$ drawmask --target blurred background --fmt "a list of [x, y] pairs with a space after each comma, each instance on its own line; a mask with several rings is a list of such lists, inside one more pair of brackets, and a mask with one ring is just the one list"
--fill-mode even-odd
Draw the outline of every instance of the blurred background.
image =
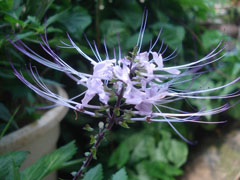
[[[163, 28], [160, 39], [164, 41], [164, 47], [168, 46], [165, 57], [177, 48], [179, 53], [177, 57], [173, 60], [166, 62], [166, 66], [183, 64], [194, 61], [208, 54], [222, 40], [228, 45], [225, 57], [220, 61], [206, 67], [206, 69], [217, 69], [203, 76], [193, 84], [199, 87], [203, 86], [212, 87], [221, 86], [239, 77], [240, 71], [239, 31], [240, 9], [240, 1], [236, 0], [170, 0], [166, 1], [134, 0], [94, 0], [90, 1], [78, 0], [41, 0], [37, 1], [25, 0], [0, 0], [0, 7], [0, 132], [2, 131], [17, 108], [18, 109], [13, 121], [8, 128], [6, 134], [10, 133], [39, 118], [42, 112], [35, 109], [36, 106], [42, 105], [42, 101], [29, 89], [15, 77], [9, 63], [10, 59], [16, 68], [26, 74], [25, 68], [30, 64], [37, 66], [40, 75], [46, 83], [59, 85], [64, 88], [70, 97], [77, 95], [83, 91], [82, 87], [78, 86], [65, 74], [52, 70], [34, 62], [15, 49], [7, 39], [15, 36], [31, 47], [34, 51], [43, 56], [49, 58], [39, 44], [41, 34], [43, 34], [46, 26], [49, 44], [63, 60], [78, 71], [92, 73], [92, 68], [89, 62], [81, 56], [73, 49], [62, 49], [56, 46], [61, 44], [60, 40], [68, 42], [66, 32], [68, 32], [76, 44], [87, 54], [94, 57], [84, 37], [84, 33], [92, 43], [94, 39], [103, 58], [105, 55], [103, 43], [105, 38], [111, 57], [113, 57], [113, 48], [118, 48], [118, 33], [123, 56], [132, 50], [136, 44], [141, 23], [142, 14], [145, 6], [149, 12], [147, 25], [143, 41], [143, 50], [148, 50], [150, 40], [156, 38], [160, 29]], [[114, 127], [99, 149], [97, 154], [98, 160], [92, 162], [91, 166], [101, 163], [103, 167], [104, 176], [107, 180], [113, 173], [124, 166], [130, 180], [138, 180], [161, 179], [165, 180], [172, 179], [184, 174], [185, 165], [195, 152], [209, 136], [220, 138], [225, 132], [238, 126], [240, 108], [237, 104], [234, 108], [218, 115], [203, 117], [207, 121], [215, 121], [228, 120], [227, 124], [216, 125], [176, 124], [177, 129], [187, 138], [193, 141], [198, 140], [198, 146], [188, 146], [167, 124], [161, 123], [156, 124], [150, 123], [136, 123], [130, 124], [130, 128]], [[71, 109], [61, 123], [61, 132], [58, 146], [64, 145], [72, 140], [76, 140], [78, 151], [74, 158], [82, 158], [84, 153], [89, 149], [90, 133], [83, 130], [84, 125], [88, 123], [93, 127], [97, 127], [99, 120], [78, 113], [78, 120], [75, 120], [75, 114]], [[203, 105], [207, 110], [223, 105], [226, 101], [214, 100], [194, 101], [175, 102], [173, 106], [182, 109], [201, 109]], [[80, 167], [81, 163], [59, 170], [59, 177], [63, 179], [71, 178], [70, 173]], [[221, 95], [233, 92], [240, 87], [239, 83], [217, 92]], [[227, 100], [233, 104], [237, 99]]]

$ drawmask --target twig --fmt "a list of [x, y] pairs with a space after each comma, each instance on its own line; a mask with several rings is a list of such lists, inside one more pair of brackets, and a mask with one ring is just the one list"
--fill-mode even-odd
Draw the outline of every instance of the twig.
[[[112, 116], [109, 114], [108, 113], [109, 123], [103, 130], [98, 133], [96, 140], [96, 143], [91, 147], [97, 150], [99, 146], [104, 138], [107, 132], [109, 132], [112, 128], [115, 122], [117, 116], [116, 115], [113, 110]], [[78, 171], [74, 177], [73, 180], [77, 180], [81, 177], [82, 177], [83, 172], [85, 168], [87, 168], [93, 158], [93, 153], [94, 152], [90, 151], [85, 160], [82, 166]], [[122, 88], [118, 96], [118, 98], [116, 104], [114, 108], [119, 108], [121, 103], [121, 100], [123, 96], [123, 88]]]

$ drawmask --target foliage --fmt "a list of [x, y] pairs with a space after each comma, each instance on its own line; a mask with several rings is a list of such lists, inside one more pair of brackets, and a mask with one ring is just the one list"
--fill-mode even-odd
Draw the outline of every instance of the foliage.
[[[188, 154], [188, 149], [186, 143], [176, 139], [176, 137], [172, 135], [171, 131], [168, 127], [163, 124], [158, 124], [151, 128], [147, 128], [150, 124], [146, 124], [144, 129], [139, 132], [133, 132], [122, 137], [122, 140], [119, 146], [113, 151], [108, 164], [110, 167], [114, 166], [118, 169], [124, 166], [127, 167], [132, 167], [129, 175], [130, 179], [151, 179], [151, 177], [166, 178], [170, 179], [176, 176], [181, 174], [182, 172], [179, 168], [186, 162]], [[149, 167], [151, 171], [147, 170]], [[170, 173], [172, 170], [172, 174]], [[184, 131], [181, 132], [184, 133]]]
[[[26, 124], [22, 119], [27, 119], [27, 123], [33, 119], [37, 119], [40, 115], [36, 112], [34, 107], [42, 105], [42, 101], [36, 98], [35, 94], [29, 90], [16, 79], [9, 64], [10, 59], [18, 69], [30, 63], [28, 59], [17, 52], [7, 39], [16, 36], [32, 47], [39, 55], [43, 51], [38, 47], [39, 35], [44, 33], [46, 27], [50, 45], [56, 46], [55, 50], [63, 59], [67, 59], [69, 64], [83, 72], [90, 72], [89, 66], [79, 55], [75, 55], [71, 49], [67, 49], [67, 53], [62, 53], [56, 45], [61, 40], [67, 43], [66, 32], [68, 32], [86, 53], [92, 56], [92, 52], [83, 36], [83, 31], [89, 39], [95, 39], [98, 47], [103, 53], [105, 48], [100, 45], [106, 39], [107, 46], [110, 50], [118, 46], [118, 37], [123, 52], [127, 52], [135, 46], [141, 22], [141, 16], [145, 5], [149, 10], [148, 23], [143, 42], [143, 48], [148, 50], [150, 38], [155, 40], [161, 27], [163, 30], [160, 39], [164, 41], [164, 47], [167, 43], [169, 47], [165, 55], [169, 55], [175, 48], [180, 49], [176, 62], [168, 62], [179, 64], [199, 58], [212, 50], [221, 39], [230, 42], [237, 42], [234, 38], [228, 36], [216, 29], [210, 29], [203, 24], [210, 19], [218, 19], [214, 6], [218, 1], [197, 0], [193, 1], [187, 0], [153, 1], [147, 0], [143, 3], [137, 0], [123, 1], [112, 0], [106, 1], [97, 0], [91, 3], [79, 0], [72, 1], [64, 0], [59, 1], [47, 0], [36, 1], [20, 0], [1, 0], [0, 5], [0, 79], [1, 83], [0, 96], [0, 132], [2, 132], [18, 106], [20, 106], [19, 111], [10, 125], [8, 133]], [[187, 160], [188, 150], [186, 143], [179, 139], [170, 128], [163, 124], [156, 125], [150, 124], [144, 125], [130, 125], [130, 129], [112, 131], [113, 141], [103, 144], [103, 150], [99, 152], [104, 158], [98, 160], [104, 165], [99, 165], [88, 171], [85, 177], [104, 179], [102, 168], [106, 172], [106, 176], [114, 180], [128, 178], [141, 180], [154, 179], [172, 179], [176, 176], [182, 174], [181, 167]], [[211, 87], [220, 86], [238, 77], [240, 72], [239, 45], [235, 50], [225, 55], [221, 62], [216, 63], [216, 67], [206, 66], [207, 71], [218, 67], [218, 71], [202, 77], [205, 82], [195, 82], [199, 87], [204, 85]], [[1, 157], [1, 162], [5, 162], [3, 173], [12, 172], [11, 175], [19, 179], [32, 173], [47, 173], [59, 167], [60, 164], [74, 154], [72, 149], [68, 153], [61, 151], [53, 156], [57, 157], [61, 153], [66, 159], [61, 158], [46, 171], [40, 171], [45, 161], [51, 160], [49, 156], [44, 157], [36, 164], [25, 171], [17, 171], [27, 153], [20, 152]], [[96, 121], [83, 115], [79, 115], [79, 120], [74, 120], [75, 113], [70, 112], [62, 126], [63, 133], [61, 139], [62, 144], [73, 139], [77, 140], [77, 145], [81, 147], [78, 154], [82, 154], [88, 147], [89, 134], [81, 130], [84, 124], [89, 123], [94, 129], [97, 125]], [[38, 72], [45, 77], [44, 81], [48, 81], [48, 77], [52, 78], [64, 85], [70, 97], [80, 93], [82, 89], [69, 83], [67, 78], [40, 67]], [[204, 109], [210, 109], [223, 103], [221, 101], [204, 101], [204, 107], [202, 101], [192, 101], [193, 108]], [[193, 139], [194, 133], [194, 128], [181, 125], [176, 125], [183, 135]], [[236, 108], [231, 110], [225, 115], [230, 118], [239, 118], [239, 112]], [[237, 21], [237, 18], [233, 19], [235, 10], [231, 8], [230, 15], [226, 13], [225, 22]], [[225, 94], [235, 91], [231, 86], [218, 94]], [[109, 158], [109, 146], [116, 146]], [[177, 103], [172, 106], [179, 106], [184, 109], [186, 105]], [[112, 176], [114, 168], [122, 169]], [[213, 117], [208, 116], [207, 120], [212, 121]], [[0, 163], [1, 171], [4, 163]], [[72, 168], [68, 171], [77, 170]], [[32, 171], [33, 167], [37, 171]], [[104, 168], [106, 166], [111, 168]]]
[[39, 160], [32, 165], [23, 170], [19, 171], [19, 169], [21, 165], [24, 161], [27, 155], [27, 152], [20, 151], [8, 153], [0, 156], [0, 178], [4, 180], [38, 180], [42, 179], [48, 175], [50, 173], [60, 168], [68, 161], [69, 161], [76, 152], [76, 147], [74, 143], [75, 142], [71, 142], [66, 145], [62, 147], [47, 155], [42, 156]]
[[[98, 164], [98, 165], [94, 167], [87, 171], [83, 179], [81, 180], [101, 180], [105, 179], [103, 177], [103, 169], [101, 164]], [[128, 178], [125, 168], [121, 168], [121, 169], [112, 175], [111, 180], [128, 180]]]

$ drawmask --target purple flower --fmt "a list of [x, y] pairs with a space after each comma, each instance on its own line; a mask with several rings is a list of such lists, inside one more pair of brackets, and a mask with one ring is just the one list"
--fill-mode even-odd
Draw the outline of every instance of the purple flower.
[[[36, 53], [21, 41], [14, 42], [10, 41], [17, 49], [30, 58], [48, 67], [65, 73], [79, 85], [86, 87], [86, 91], [70, 99], [66, 99], [50, 91], [38, 75], [36, 69], [30, 66], [30, 70], [33, 78], [35, 80], [36, 86], [27, 81], [22, 74], [17, 71], [12, 65], [16, 76], [25, 84], [39, 95], [53, 102], [57, 105], [63, 105], [86, 114], [93, 116], [106, 116], [106, 113], [94, 113], [101, 108], [102, 104], [110, 109], [111, 108], [109, 100], [113, 97], [121, 97], [120, 104], [121, 109], [120, 120], [124, 121], [126, 119], [121, 119], [122, 115], [130, 109], [123, 109], [132, 105], [132, 117], [127, 120], [136, 121], [140, 121], [167, 122], [183, 139], [187, 140], [181, 136], [171, 123], [176, 122], [218, 123], [223, 122], [206, 122], [199, 120], [199, 116], [203, 116], [215, 114], [222, 112], [230, 108], [232, 106], [227, 104], [210, 110], [201, 110], [197, 112], [187, 112], [169, 107], [168, 104], [183, 99], [224, 99], [239, 96], [239, 91], [229, 94], [218, 96], [205, 96], [204, 93], [213, 92], [220, 90], [228, 86], [232, 85], [240, 80], [240, 77], [225, 85], [208, 89], [203, 89], [191, 90], [191, 87], [181, 90], [178, 87], [199, 78], [201, 74], [206, 73], [206, 71], [201, 71], [202, 68], [221, 59], [224, 55], [219, 54], [224, 50], [225, 46], [220, 42], [217, 47], [204, 57], [191, 63], [174, 66], [168, 66], [166, 62], [172, 59], [176, 56], [176, 51], [166, 57], [162, 51], [162, 44], [158, 51], [154, 51], [156, 45], [160, 38], [161, 30], [154, 44], [150, 43], [150, 47], [148, 51], [141, 52], [142, 42], [147, 20], [147, 10], [143, 18], [138, 40], [136, 47], [133, 51], [131, 56], [121, 57], [120, 44], [119, 47], [119, 57], [110, 59], [108, 53], [105, 42], [104, 44], [105, 48], [106, 58], [102, 59], [94, 42], [94, 47], [88, 42], [95, 56], [95, 60], [88, 56], [76, 45], [68, 34], [69, 43], [62, 42], [61, 48], [72, 48], [76, 50], [93, 65], [93, 74], [89, 74], [80, 72], [71, 67], [58, 56], [51, 48], [48, 43], [47, 36], [41, 36], [42, 40], [41, 47], [52, 57], [53, 61], [44, 58]], [[91, 105], [91, 100], [97, 95], [101, 104], [97, 105]], [[82, 100], [79, 102], [74, 100], [82, 95]], [[165, 113], [163, 109], [169, 109], [173, 113]]]

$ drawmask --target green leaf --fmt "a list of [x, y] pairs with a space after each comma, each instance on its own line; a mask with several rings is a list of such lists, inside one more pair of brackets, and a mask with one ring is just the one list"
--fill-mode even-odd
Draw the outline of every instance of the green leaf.
[[182, 26], [172, 25], [174, 24], [162, 23], [156, 23], [152, 25], [153, 31], [154, 29], [155, 34], [158, 34], [160, 29], [163, 28], [161, 36], [161, 38], [162, 36], [164, 41], [170, 48], [174, 49], [181, 46], [183, 39], [184, 41], [185, 35], [185, 30]]
[[[126, 42], [126, 49], [130, 50], [131, 49], [135, 46], [136, 46], [138, 38], [139, 33], [135, 33], [137, 34], [134, 34], [130, 36], [127, 38], [125, 44]], [[152, 37], [152, 34], [150, 33], [146, 30], [144, 34], [143, 43], [142, 41], [142, 46], [144, 46], [148, 44], [149, 44], [150, 41]]]
[[168, 163], [167, 154], [168, 148], [166, 151], [166, 144], [167, 146], [170, 141], [168, 140], [161, 140], [158, 144], [157, 148], [153, 150], [155, 151], [154, 152], [151, 156], [151, 160], [158, 160], [164, 162]]
[[120, 116], [120, 108], [118, 107], [119, 108], [115, 107], [113, 111], [116, 116]]
[[[10, 80], [15, 79], [16, 75], [15, 77], [12, 73], [13, 72], [7, 69], [4, 70], [3, 69], [1, 73], [0, 71], [0, 78], [7, 79], [12, 79]], [[1, 41], [0, 43], [0, 48], [1, 46]], [[2, 63], [4, 63], [3, 61]]]
[[61, 167], [64, 163], [72, 158], [72, 157], [76, 152], [76, 147], [74, 141], [73, 141], [62, 147], [47, 155], [42, 156], [38, 161], [31, 166], [26, 169], [22, 172], [21, 171], [22, 179], [23, 180], [40, 180], [46, 176], [50, 173]]
[[19, 151], [17, 152], [12, 152], [5, 154], [1, 155], [0, 158], [0, 179], [4, 179], [10, 172], [9, 171], [11, 167], [9, 166], [12, 166], [12, 160], [14, 160], [14, 165], [16, 168], [22, 166], [20, 165], [24, 162], [25, 158], [26, 160], [27, 152]]
[[91, 148], [90, 150], [92, 154], [93, 159], [95, 159], [96, 161], [97, 157], [97, 149], [95, 148]]
[[128, 180], [127, 174], [125, 168], [123, 168], [121, 169], [113, 175], [112, 180]]
[[5, 105], [1, 103], [0, 104], [0, 119], [2, 119], [6, 121], [8, 121], [10, 119], [11, 115], [9, 111]]
[[83, 179], [84, 180], [102, 180], [103, 178], [103, 173], [102, 166], [103, 165], [99, 164], [93, 168], [90, 169], [86, 174]]
[[26, 38], [30, 36], [33, 36], [35, 33], [33, 31], [29, 31], [29, 32], [20, 33], [16, 35], [17, 39], [22, 40], [20, 39]]
[[[117, 45], [118, 45], [117, 35], [119, 34], [120, 41], [123, 40], [121, 41], [125, 40], [124, 41], [128, 39], [130, 34], [128, 29], [125, 23], [121, 21], [117, 20], [106, 20], [101, 23], [100, 28], [107, 42], [107, 46], [111, 48]], [[121, 44], [121, 48], [123, 46], [124, 48], [124, 44]]]
[[40, 22], [39, 19], [38, 19], [34, 16], [29, 16], [31, 15], [27, 16], [27, 19], [24, 23], [26, 24], [31, 23], [31, 24], [36, 26], [40, 26]]
[[188, 148], [185, 142], [183, 142], [172, 139], [170, 143], [169, 151], [168, 152], [167, 157], [176, 167], [180, 167], [181, 166], [186, 162], [188, 153]]
[[165, 15], [165, 14], [160, 11], [156, 11], [156, 13], [157, 17], [160, 22], [165, 22], [166, 24], [169, 20], [169, 17]]
[[88, 124], [87, 123], [83, 129], [90, 132], [94, 131], [94, 129]]
[[[148, 180], [152, 179], [148, 174], [147, 170], [145, 166], [145, 161], [141, 161], [140, 163], [136, 164], [136, 166], [135, 166], [137, 171], [137, 175], [136, 180]], [[130, 178], [132, 178], [131, 175]]]
[[129, 149], [126, 143], [121, 143], [113, 153], [111, 154], [109, 162], [109, 166], [113, 166], [116, 165], [118, 169], [119, 168], [120, 168], [128, 161], [129, 157], [130, 154]]
[[142, 9], [138, 3], [136, 2], [138, 1], [125, 1], [127, 2], [124, 8], [116, 9], [115, 12], [123, 21], [123, 22], [129, 26], [135, 31], [140, 27], [141, 23], [141, 16], [138, 15], [142, 14]]
[[52, 4], [54, 0], [42, 0], [40, 1], [27, 1], [28, 3], [26, 5], [28, 14], [31, 15], [35, 16], [40, 20], [42, 19], [45, 13], [51, 5]]
[[5, 17], [4, 15], [4, 20], [8, 22], [14, 27], [16, 24], [24, 26], [24, 22], [23, 21], [16, 18], [17, 17], [11, 17], [13, 16], [6, 15]]
[[12, 8], [13, 4], [13, 0], [1, 0], [0, 3], [0, 9], [2, 10], [6, 10], [4, 11], [9, 10]]
[[222, 40], [229, 40], [230, 38], [219, 31], [217, 30], [207, 30], [201, 37], [203, 46], [207, 49], [213, 47], [214, 47]]
[[149, 136], [144, 136], [138, 143], [135, 147], [131, 156], [131, 160], [135, 162], [138, 161], [139, 161], [145, 158], [150, 156], [154, 153], [155, 145], [155, 141], [153, 137]]
[[47, 19], [46, 25], [47, 27], [53, 23], [59, 20], [63, 17], [66, 12], [67, 14], [68, 9], [59, 13], [55, 14]]
[[92, 21], [91, 17], [85, 9], [79, 6], [78, 6], [74, 8], [73, 9], [66, 12], [64, 14], [58, 21], [64, 25], [69, 33], [75, 38], [80, 39], [81, 35], [82, 37], [82, 32], [90, 25]]
[[9, 173], [7, 177], [6, 176], [6, 180], [21, 180], [20, 175], [19, 169], [16, 165], [15, 161], [12, 159], [12, 161], [10, 162], [12, 162], [10, 166], [9, 167]]
[[129, 128], [129, 127], [126, 121], [123, 121], [119, 123], [121, 126], [125, 128]]
[[97, 141], [94, 135], [90, 135], [90, 145], [95, 144]]
[[160, 178], [164, 180], [167, 180], [174, 179], [173, 176], [178, 176], [182, 174], [183, 172], [179, 169], [167, 163], [166, 163], [159, 161], [156, 161], [152, 162], [145, 162], [145, 167], [148, 174], [152, 177], [156, 178]]

